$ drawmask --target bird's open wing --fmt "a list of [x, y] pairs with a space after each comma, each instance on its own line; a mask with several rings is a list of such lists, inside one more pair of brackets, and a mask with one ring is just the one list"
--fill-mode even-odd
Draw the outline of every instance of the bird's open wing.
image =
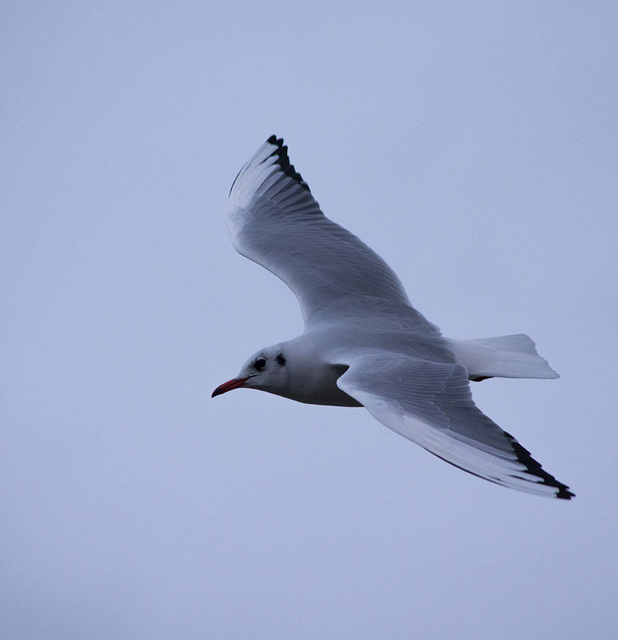
[[420, 445], [433, 454], [464, 470], [494, 483], [535, 494], [570, 499], [573, 495], [566, 486], [542, 469], [541, 465], [511, 436], [480, 411], [473, 401], [465, 368], [460, 365], [428, 361], [380, 350], [364, 350], [341, 360], [350, 367], [336, 382], [342, 390], [362, 404], [377, 419], [389, 428]]
[[398, 278], [384, 260], [352, 234], [325, 217], [303, 179], [290, 163], [283, 141], [272, 136], [242, 168], [231, 187], [226, 217], [232, 243], [238, 252], [274, 273], [290, 287], [299, 300], [306, 325], [348, 317], [362, 323], [364, 317], [380, 316], [385, 324], [405, 322], [419, 332], [436, 334], [440, 331], [412, 307]]

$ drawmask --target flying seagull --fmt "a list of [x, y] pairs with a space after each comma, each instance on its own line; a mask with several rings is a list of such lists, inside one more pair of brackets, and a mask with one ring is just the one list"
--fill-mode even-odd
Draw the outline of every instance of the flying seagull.
[[558, 378], [558, 374], [537, 353], [532, 339], [522, 334], [472, 340], [449, 339], [412, 306], [399, 279], [385, 261], [350, 232], [325, 217], [305, 181], [290, 162], [284, 140], [271, 136], [244, 165], [231, 186], [226, 216], [231, 241], [238, 252], [272, 272], [290, 287], [300, 304], [306, 330], [297, 338], [261, 349], [245, 363], [237, 376], [216, 388], [211, 397], [239, 388], [254, 388], [308, 404], [354, 407], [363, 406], [381, 423], [454, 466], [489, 481], [525, 492], [568, 500], [575, 496], [567, 486], [545, 471], [520, 443], [481, 412], [472, 399], [469, 382], [494, 377], [517, 378]]

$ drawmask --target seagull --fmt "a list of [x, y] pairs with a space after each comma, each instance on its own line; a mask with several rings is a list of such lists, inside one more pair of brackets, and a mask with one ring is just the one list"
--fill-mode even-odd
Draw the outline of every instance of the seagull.
[[514, 437], [499, 427], [473, 403], [469, 382], [493, 378], [555, 378], [560, 377], [537, 352], [533, 340], [522, 334], [471, 340], [448, 339], [412, 305], [398, 277], [382, 258], [350, 232], [325, 217], [305, 181], [290, 162], [284, 141], [272, 135], [243, 166], [231, 186], [225, 218], [232, 244], [239, 253], [269, 270], [287, 284], [300, 302], [305, 328], [301, 336], [259, 350], [247, 360], [236, 377], [215, 388], [212, 398], [238, 388], [257, 389], [307, 404], [365, 408], [381, 423], [445, 461], [469, 473], [499, 485], [539, 495], [569, 500], [576, 494], [547, 472]]

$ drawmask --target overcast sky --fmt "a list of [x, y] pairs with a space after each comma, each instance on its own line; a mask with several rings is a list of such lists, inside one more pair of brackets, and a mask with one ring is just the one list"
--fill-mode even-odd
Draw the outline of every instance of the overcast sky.
[[[616, 629], [618, 498], [616, 395], [618, 6], [615, 2], [521, 1], [460, 2], [3, 2], [0, 8], [0, 323], [0, 624], [7, 639], [36, 639], [426, 639], [615, 638]], [[574, 502], [551, 500], [497, 487], [451, 467], [380, 425], [365, 410], [306, 406], [256, 391], [237, 391], [211, 401], [210, 393], [260, 347], [293, 337], [303, 329], [296, 299], [274, 276], [234, 252], [222, 218], [230, 183], [246, 159], [272, 133], [285, 137], [292, 158], [327, 215], [357, 234], [383, 256], [398, 273], [415, 305], [449, 337], [468, 338], [527, 332], [562, 378], [553, 381], [491, 380], [473, 387], [477, 404], [578, 495]]]

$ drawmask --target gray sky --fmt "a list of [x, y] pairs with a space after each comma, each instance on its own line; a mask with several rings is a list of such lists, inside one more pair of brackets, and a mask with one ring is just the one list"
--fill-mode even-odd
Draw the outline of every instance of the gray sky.
[[[517, 2], [290, 3], [166, 2], [4, 2], [0, 8], [1, 300], [0, 618], [7, 638], [400, 639], [614, 637], [616, 625], [618, 499], [616, 395], [617, 7], [615, 2]], [[457, 471], [380, 425], [365, 410], [305, 406], [262, 393], [239, 391], [211, 401], [210, 392], [260, 347], [295, 336], [303, 326], [294, 296], [275, 277], [233, 252], [222, 217], [229, 185], [246, 158], [272, 133], [286, 137], [292, 159], [327, 214], [365, 240], [395, 268], [415, 305], [447, 335], [458, 339], [527, 332], [562, 378], [556, 381], [491, 380], [473, 388], [478, 404], [578, 494], [571, 504], [506, 490]]]

